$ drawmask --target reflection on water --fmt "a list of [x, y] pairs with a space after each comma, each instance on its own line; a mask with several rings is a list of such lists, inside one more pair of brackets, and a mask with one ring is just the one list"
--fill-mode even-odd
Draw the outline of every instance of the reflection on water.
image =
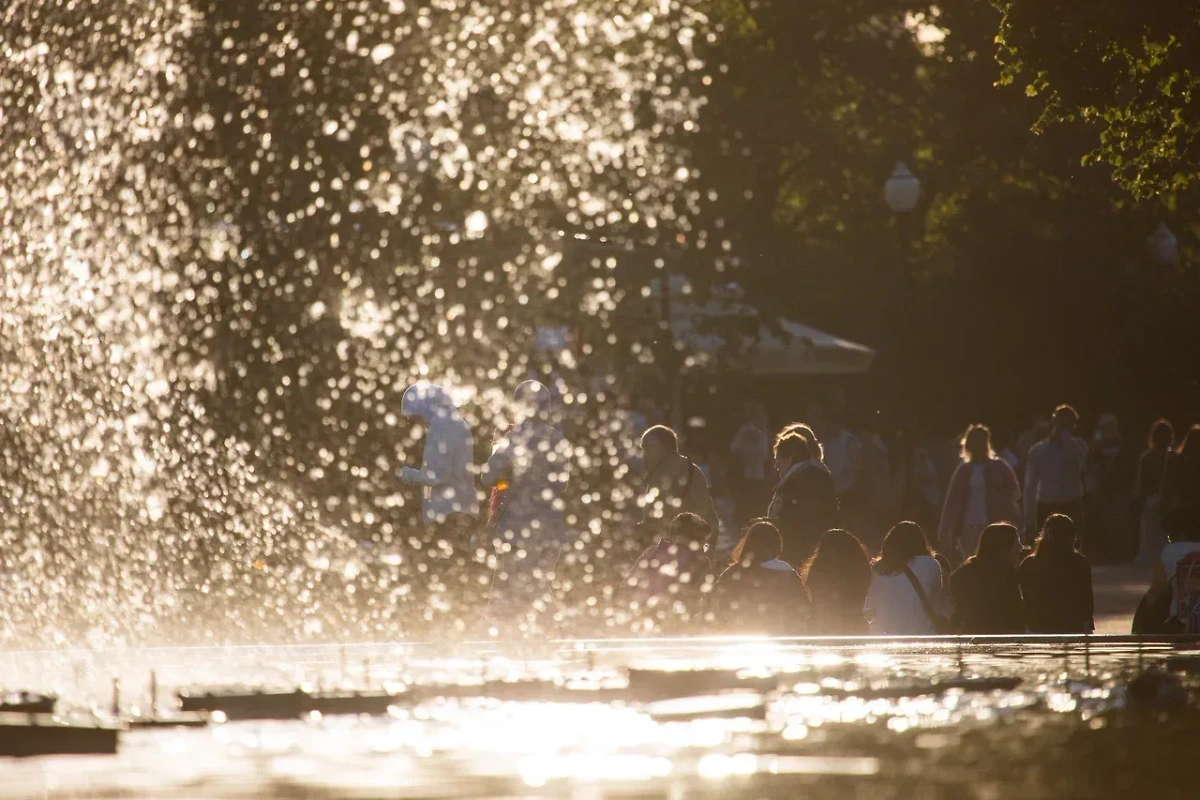
[[[1168, 691], [1128, 691], [1129, 679], [1155, 664], [1180, 667], [1152, 686], [1195, 688], [1179, 648], [1166, 646], [1037, 644], [958, 647], [940, 644], [816, 645], [800, 642], [666, 641], [550, 644], [517, 655], [463, 645], [448, 653], [425, 645], [131, 650], [122, 652], [31, 652], [0, 655], [0, 672], [39, 688], [54, 688], [76, 709], [104, 707], [113, 675], [131, 687], [154, 666], [163, 685], [234, 684], [286, 687], [301, 681], [324, 688], [362, 686], [368, 671], [373, 685], [539, 679], [578, 690], [568, 702], [502, 701], [465, 691], [398, 701], [386, 717], [307, 717], [297, 721], [222, 723], [205, 730], [129, 732], [117, 757], [37, 759], [6, 763], [0, 797], [81, 793], [143, 797], [264, 797], [484, 796], [679, 797], [709, 792], [764, 796], [865, 797], [1079, 797], [1188, 796], [1170, 765], [1183, 766], [1200, 727], [1191, 699]], [[972, 678], [1020, 678], [1016, 689], [976, 691]]]

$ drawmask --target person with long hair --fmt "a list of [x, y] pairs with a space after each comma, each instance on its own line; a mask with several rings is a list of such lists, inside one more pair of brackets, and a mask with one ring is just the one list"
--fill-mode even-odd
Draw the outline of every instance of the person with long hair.
[[1090, 561], [1077, 550], [1078, 528], [1071, 518], [1062, 514], [1053, 514], [1046, 521], [1035, 543], [1032, 554], [1025, 558], [1018, 569], [1018, 582], [1022, 593], [1025, 621], [1029, 632], [1048, 634], [1086, 634], [1094, 631], [1094, 602]]
[[861, 542], [852, 534], [842, 529], [833, 529], [826, 532], [821, 538], [814, 553], [803, 567], [804, 581], [810, 596], [812, 609], [808, 631], [810, 635], [858, 636], [868, 633], [868, 624], [862, 612], [872, 579], [870, 562]]
[[804, 632], [810, 609], [808, 596], [801, 578], [794, 568], [780, 558], [783, 544], [779, 531], [770, 521], [758, 520], [747, 526], [731, 554], [728, 565], [718, 578], [709, 596], [708, 607], [719, 630], [726, 633], [754, 633], [774, 635], [797, 635]]
[[936, 609], [943, 590], [942, 569], [932, 552], [920, 526], [916, 522], [906, 521], [896, 524], [884, 537], [880, 557], [873, 563], [873, 576], [864, 606], [864, 613], [870, 624], [870, 633], [880, 635], [936, 635], [943, 624]]
[[962, 462], [956, 469], [950, 482], [939, 528], [939, 544], [943, 552], [960, 559], [976, 553], [980, 536], [988, 525], [999, 522], [1019, 523], [1020, 517], [1020, 487], [1015, 474], [1009, 465], [995, 455], [992, 446], [990, 429], [983, 424], [975, 424], [968, 429], [962, 440]]
[[1166, 511], [1173, 511], [1186, 508], [1200, 508], [1200, 425], [1192, 425], [1175, 451], [1175, 457], [1170, 459], [1164, 475], [1164, 483], [1161, 497]]
[[1139, 538], [1136, 560], [1139, 565], [1153, 566], [1158, 563], [1160, 554], [1167, 543], [1167, 537], [1162, 525], [1162, 499], [1169, 463], [1173, 460], [1174, 428], [1167, 419], [1159, 419], [1151, 426], [1146, 450], [1142, 454], [1138, 462], [1133, 509], [1138, 525]]
[[952, 628], [956, 633], [980, 635], [1021, 633], [1025, 631], [1023, 609], [1016, 568], [1021, 552], [1019, 536], [1016, 526], [1006, 523], [992, 523], [981, 533], [975, 554], [966, 560], [950, 577], [949, 586], [955, 606]]
[[824, 464], [824, 451], [823, 446], [810, 425], [798, 421], [790, 423], [784, 427], [776, 437], [773, 446], [777, 446], [784, 437], [793, 433], [802, 435], [809, 444], [810, 458], [815, 461]]
[[783, 436], [776, 441], [774, 449], [774, 463], [779, 479], [773, 490], [767, 515], [779, 528], [784, 544], [783, 559], [792, 564], [802, 564], [810, 558], [822, 534], [837, 525], [838, 507], [830, 473], [813, 454], [819, 452], [819, 446], [802, 433], [796, 431]]

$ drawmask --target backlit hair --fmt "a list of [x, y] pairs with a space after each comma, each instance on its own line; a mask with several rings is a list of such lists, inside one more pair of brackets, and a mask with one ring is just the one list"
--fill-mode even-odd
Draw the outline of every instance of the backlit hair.
[[1066, 414], [1072, 417], [1077, 425], [1080, 420], [1080, 415], [1074, 407], [1068, 404], [1061, 404], [1054, 409], [1054, 417], [1057, 417], [1062, 414]]
[[794, 422], [785, 426], [776, 437], [775, 442], [776, 446], [785, 437], [790, 434], [800, 434], [805, 438], [808, 443], [810, 454], [810, 458], [817, 461], [824, 461], [824, 456], [823, 447], [811, 427], [804, 423], [800, 422]]
[[1148, 449], [1169, 448], [1174, 444], [1174, 428], [1170, 421], [1165, 419], [1160, 418], [1152, 424], [1148, 437]]
[[922, 555], [929, 556], [933, 555], [922, 529], [917, 523], [910, 521], [903, 521], [892, 527], [885, 536], [881, 548], [881, 555], [875, 562], [876, 569], [883, 574], [895, 574], [901, 572], [912, 558]]
[[804, 436], [796, 431], [780, 437], [776, 442], [774, 448], [774, 455], [778, 457], [782, 456], [791, 460], [793, 464], [802, 463], [811, 459], [812, 447], [811, 442]]
[[1047, 519], [1034, 545], [1032, 558], [1045, 559], [1060, 559], [1076, 551], [1077, 526], [1070, 517], [1063, 514], [1052, 514]]
[[752, 557], [759, 563], [778, 559], [782, 551], [782, 538], [777, 527], [770, 520], [761, 519], [752, 522], [745, 528], [738, 542], [731, 553], [729, 563], [733, 565], [740, 564], [745, 558]]
[[964, 461], [972, 462], [972, 454], [968, 448], [968, 443], [973, 434], [978, 435], [986, 436], [986, 451], [983, 457], [984, 460], [988, 459], [995, 458], [995, 453], [992, 446], [991, 435], [991, 431], [986, 425], [977, 423], [970, 426], [965, 432], [961, 441], [961, 456]]
[[657, 442], [666, 449], [671, 452], [678, 452], [679, 447], [678, 436], [674, 430], [666, 426], [661, 425], [657, 425], [646, 430], [641, 439], [641, 443], [644, 449], [647, 442], [653, 441]]

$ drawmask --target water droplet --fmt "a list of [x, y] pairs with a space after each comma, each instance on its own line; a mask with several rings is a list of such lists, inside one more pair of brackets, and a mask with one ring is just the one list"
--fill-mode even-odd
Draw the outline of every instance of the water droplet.
[[488, 218], [485, 212], [479, 210], [475, 210], [468, 215], [465, 221], [465, 228], [468, 234], [476, 236], [482, 235], [488, 227]]
[[370, 57], [376, 64], [380, 64], [389, 59], [394, 55], [395, 49], [393, 45], [389, 43], [380, 43], [371, 49]]

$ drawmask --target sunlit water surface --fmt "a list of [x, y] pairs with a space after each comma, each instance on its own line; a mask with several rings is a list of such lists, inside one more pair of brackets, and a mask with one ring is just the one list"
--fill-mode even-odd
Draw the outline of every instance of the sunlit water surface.
[[[125, 732], [118, 756], [39, 758], [4, 762], [0, 797], [451, 797], [567, 796], [592, 797], [776, 796], [938, 798], [1189, 796], [1180, 774], [1200, 734], [1187, 651], [1165, 645], [1036, 643], [959, 646], [937, 643], [827, 645], [744, 640], [548, 643], [503, 655], [492, 646], [389, 645], [140, 649], [121, 652], [10, 652], [0, 657], [0, 674], [25, 686], [58, 690], [70, 708], [103, 716], [111, 704], [112, 678], [120, 677], [125, 709], [146, 708], [149, 670], [158, 672], [161, 708], [169, 708], [176, 687], [235, 684], [279, 688], [392, 686], [539, 678], [613, 688], [625, 685], [623, 666], [657, 669], [744, 669], [746, 676], [778, 675], [777, 690], [726, 689], [685, 698], [650, 702], [504, 702], [480, 697], [428, 699], [417, 705], [397, 704], [386, 717], [313, 717], [289, 722], [223, 722], [198, 730]], [[916, 686], [961, 677], [1022, 677], [1016, 690], [975, 693], [957, 689], [891, 700], [856, 697], [854, 691]], [[1128, 679], [1154, 665], [1173, 665], [1185, 691], [1172, 683], [1145, 702], [1127, 692]]]

